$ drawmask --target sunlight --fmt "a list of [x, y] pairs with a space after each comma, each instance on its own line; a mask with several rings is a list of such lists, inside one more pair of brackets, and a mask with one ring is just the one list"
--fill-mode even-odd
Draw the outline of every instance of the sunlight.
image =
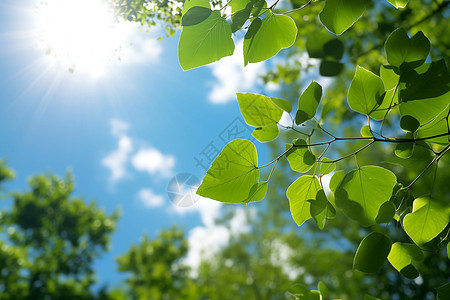
[[53, 63], [61, 65], [68, 69], [84, 71], [95, 77], [102, 77], [105, 73], [108, 62], [119, 59], [118, 52], [125, 38], [121, 34], [121, 30], [115, 30], [114, 16], [112, 10], [101, 0], [45, 0], [38, 8], [38, 31], [40, 38], [39, 43], [44, 46], [48, 55]]

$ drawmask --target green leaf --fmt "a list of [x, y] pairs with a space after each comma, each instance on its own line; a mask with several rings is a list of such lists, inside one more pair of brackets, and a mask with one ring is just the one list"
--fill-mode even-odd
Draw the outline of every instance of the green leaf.
[[240, 110], [247, 124], [252, 126], [261, 127], [277, 124], [281, 118], [283, 111], [282, 109], [272, 102], [271, 98], [261, 95], [250, 93], [237, 93], [237, 98], [239, 105]]
[[202, 22], [208, 18], [211, 15], [212, 11], [210, 8], [206, 7], [199, 6], [195, 6], [191, 8], [182, 16], [182, 18], [181, 22], [182, 26], [190, 26], [198, 24]]
[[317, 177], [315, 176], [304, 175], [299, 178], [290, 185], [287, 190], [286, 194], [289, 201], [290, 208], [291, 214], [294, 220], [299, 227], [307, 220], [311, 218], [310, 207], [311, 206], [309, 200], [315, 200], [317, 193], [321, 188]]
[[395, 7], [398, 8], [402, 8], [406, 7], [407, 4], [409, 0], [386, 0]]
[[379, 232], [372, 232], [362, 240], [358, 248], [354, 258], [353, 265], [354, 268], [362, 272], [369, 273], [375, 273], [381, 268], [389, 254], [392, 244], [391, 239], [387, 236]]
[[387, 201], [381, 205], [377, 215], [375, 219], [376, 223], [380, 224], [383, 223], [389, 223], [393, 218], [395, 214], [396, 209], [395, 204], [391, 201]]
[[449, 300], [450, 298], [450, 283], [447, 283], [443, 285], [436, 288], [437, 294], [437, 300]]
[[[413, 153], [414, 147], [414, 142], [401, 142], [403, 143], [398, 143], [395, 149], [395, 155], [401, 158], [405, 159], [411, 157]], [[412, 139], [414, 138], [413, 134], [409, 133], [407, 133], [404, 138], [407, 139]]]
[[262, 127], [255, 128], [253, 132], [252, 131], [252, 136], [256, 138], [259, 142], [268, 142], [274, 139], [278, 136], [279, 132], [278, 126], [275, 123], [273, 124]]
[[322, 297], [323, 298], [321, 299], [326, 298], [329, 296], [329, 291], [326, 285], [321, 281], [319, 281], [318, 286], [318, 288]]
[[[268, 14], [261, 22], [259, 18], [254, 19], [249, 28], [249, 32], [244, 36], [244, 64], [260, 62], [270, 58], [277, 54], [282, 49], [290, 47], [295, 41], [297, 33], [297, 28], [293, 19], [288, 16], [273, 14]], [[258, 27], [255, 33], [252, 27], [255, 22], [262, 24], [254, 26]]]
[[291, 103], [290, 102], [286, 100], [273, 97], [270, 97], [271, 101], [280, 108], [288, 113], [290, 113], [291, 112], [293, 108]]
[[224, 18], [222, 18], [219, 11], [212, 11], [209, 17], [201, 23], [191, 26], [183, 27], [178, 46], [178, 56], [181, 67], [185, 70], [191, 69], [217, 61], [223, 57], [232, 55], [234, 51], [234, 43], [231, 37], [231, 28]]
[[311, 33], [307, 36], [306, 47], [309, 57], [314, 58], [332, 58], [338, 61], [342, 58], [344, 51], [344, 44], [338, 39], [332, 35], [326, 32], [316, 31]]
[[322, 89], [321, 85], [314, 81], [313, 80], [305, 90], [300, 97], [298, 101], [298, 110], [296, 114], [295, 121], [297, 125], [301, 124], [310, 119], [314, 117], [318, 106], [322, 96]]
[[394, 66], [399, 67], [405, 62], [411, 64], [412, 67], [417, 67], [424, 63], [430, 50], [430, 42], [421, 31], [417, 32], [410, 40], [404, 28], [399, 28], [393, 31], [386, 41], [385, 46], [385, 50], [388, 62]]
[[343, 170], [339, 170], [334, 173], [330, 181], [329, 187], [332, 192], [335, 192], [337, 188], [343, 179], [345, 175], [345, 173]]
[[421, 245], [429, 241], [438, 235], [447, 225], [450, 219], [450, 207], [446, 204], [434, 199], [424, 197], [422, 198], [418, 198], [414, 200], [412, 213], [407, 214], [403, 221], [403, 226], [406, 232], [417, 245]]
[[350, 27], [361, 17], [365, 10], [365, 5], [364, 0], [326, 0], [324, 8], [320, 14], [320, 19], [326, 28], [332, 32], [338, 35], [342, 34], [346, 30]]
[[311, 216], [321, 230], [322, 229], [324, 228], [328, 213], [329, 203], [323, 190], [324, 189], [320, 189], [317, 193], [315, 198], [314, 201], [313, 199], [307, 201], [310, 202], [310, 212]]
[[383, 82], [380, 77], [377, 76], [371, 72], [359, 66], [358, 65], [356, 71], [348, 92], [348, 102], [351, 109], [366, 115], [370, 116], [376, 120], [381, 120], [385, 115], [385, 110], [377, 111], [378, 108], [383, 109], [389, 106], [389, 103], [383, 103], [384, 95], [385, 91]]
[[252, 3], [248, 3], [246, 7], [242, 10], [240, 10], [235, 13], [231, 16], [231, 20], [232, 22], [231, 27], [232, 33], [233, 33], [240, 29], [248, 19], [250, 16], [251, 10], [252, 12], [253, 5]]
[[[408, 243], [402, 243], [398, 242], [393, 244], [390, 252], [388, 256], [388, 260], [394, 268], [406, 277], [410, 279], [414, 279], [419, 275], [412, 264], [414, 260], [414, 262], [419, 262], [423, 261], [424, 257], [422, 250], [414, 244]], [[409, 267], [406, 269], [404, 268]]]
[[450, 260], [450, 242], [448, 242], [447, 245], [447, 255]]
[[332, 172], [336, 167], [336, 166], [335, 162], [332, 162], [332, 160], [326, 157], [323, 157], [321, 160], [323, 163], [320, 164], [320, 174], [322, 175], [326, 175]]
[[250, 141], [242, 139], [236, 139], [227, 144], [225, 147], [213, 162], [197, 191], [198, 195], [216, 200], [221, 202], [238, 203], [242, 202], [251, 196], [251, 190], [254, 185], [258, 183], [259, 173], [257, 166], [257, 154], [255, 146]]
[[373, 135], [371, 131], [371, 129], [369, 125], [366, 125], [361, 128], [360, 133], [362, 137], [373, 137]]
[[[420, 127], [417, 133], [417, 138], [424, 138], [441, 134], [446, 133], [450, 127], [450, 118], [446, 117], [450, 114], [450, 104], [446, 109], [439, 114], [434, 120]], [[442, 137], [430, 139], [429, 142], [444, 144], [450, 143], [450, 136], [442, 136]]]
[[390, 66], [381, 66], [380, 69], [380, 76], [384, 84], [385, 90], [390, 90], [395, 88], [399, 81], [400, 77], [397, 73], [395, 73], [394, 67]]
[[186, 0], [184, 3], [183, 9], [182, 11], [182, 15], [186, 14], [190, 9], [196, 6], [208, 8], [210, 9], [210, 5], [208, 0]]
[[408, 115], [403, 115], [401, 118], [400, 123], [400, 127], [405, 131], [409, 133], [413, 133], [414, 132], [419, 128], [420, 124], [420, 123], [417, 119], [412, 116]]
[[266, 182], [260, 182], [258, 183], [253, 185], [251, 189], [250, 190], [249, 197], [245, 200], [243, 201], [244, 203], [255, 202], [263, 200], [266, 195], [268, 187], [268, 183]]
[[378, 166], [363, 166], [346, 174], [344, 178], [335, 191], [335, 197], [336, 205], [349, 217], [357, 221], [365, 227], [376, 224], [375, 219], [382, 204], [389, 200], [392, 194], [393, 189], [396, 183], [396, 176], [390, 171]]
[[231, 8], [231, 13], [233, 14], [246, 8], [248, 4], [252, 4], [253, 1], [249, 0], [231, 0], [228, 4]]
[[296, 284], [292, 286], [286, 291], [297, 297], [300, 297], [308, 295], [310, 291], [308, 287], [306, 285], [302, 284]]
[[[287, 152], [286, 157], [289, 163], [292, 170], [302, 173], [306, 172], [311, 169], [315, 162], [315, 158], [314, 154], [312, 154], [308, 148], [305, 140], [298, 139], [296, 144], [296, 146]], [[289, 144], [286, 145], [286, 151], [292, 146]], [[305, 147], [299, 146], [300, 145], [305, 145]]]
[[324, 59], [321, 63], [319, 68], [319, 72], [321, 76], [331, 77], [339, 75], [343, 70], [344, 66], [342, 63]]

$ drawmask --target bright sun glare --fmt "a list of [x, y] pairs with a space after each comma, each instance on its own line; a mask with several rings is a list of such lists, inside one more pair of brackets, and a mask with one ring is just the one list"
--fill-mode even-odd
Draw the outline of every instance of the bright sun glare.
[[38, 31], [40, 35], [40, 42], [45, 48], [52, 61], [68, 69], [80, 70], [85, 71], [94, 77], [101, 77], [106, 71], [107, 64], [112, 60], [118, 59], [118, 52], [123, 41], [124, 37], [120, 36], [120, 31], [115, 29], [114, 17], [111, 9], [101, 0], [46, 0], [38, 7]]

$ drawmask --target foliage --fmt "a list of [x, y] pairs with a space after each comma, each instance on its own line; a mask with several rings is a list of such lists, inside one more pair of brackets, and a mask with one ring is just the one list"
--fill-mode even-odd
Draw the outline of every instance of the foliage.
[[[429, 175], [433, 168], [435, 179], [444, 157], [450, 148], [448, 113], [450, 105], [450, 76], [445, 59], [428, 60], [431, 42], [421, 30], [410, 37], [406, 29], [395, 25], [376, 38], [383, 43], [373, 46], [377, 48], [384, 44], [385, 58], [377, 58], [379, 66], [370, 62], [371, 70], [358, 64], [346, 96], [353, 117], [357, 113], [365, 115], [366, 121], [361, 130], [363, 136], [346, 136], [326, 130], [328, 116], [339, 103], [331, 104], [330, 99], [321, 105], [322, 87], [313, 81], [300, 97], [296, 114], [291, 126], [281, 126], [300, 135], [269, 163], [258, 166], [255, 148], [250, 141], [236, 140], [227, 145], [212, 164], [198, 191], [199, 195], [229, 203], [246, 203], [263, 199], [273, 173], [279, 161], [286, 157], [293, 171], [304, 173], [288, 187], [286, 192], [292, 217], [299, 226], [311, 217], [322, 230], [327, 220], [335, 218], [336, 209], [365, 227], [369, 227], [371, 233], [362, 240], [354, 258], [354, 268], [367, 273], [377, 272], [390, 255], [392, 265], [406, 278], [416, 278], [419, 274], [410, 262], [398, 261], [394, 257], [410, 252], [398, 249], [412, 249], [392, 245], [396, 238], [381, 232], [380, 224], [396, 226], [419, 251], [438, 251], [447, 245], [450, 210], [448, 197], [433, 197], [434, 187], [425, 192], [415, 188], [417, 182]], [[181, 18], [182, 31], [178, 50], [181, 67], [186, 70], [216, 61], [233, 53], [231, 33], [243, 28], [247, 29], [244, 38], [244, 64], [266, 60], [294, 44], [300, 24], [287, 15], [314, 5], [317, 1], [310, 1], [300, 6], [295, 5], [294, 10], [276, 13], [277, 1], [269, 7], [262, 1], [249, 0], [231, 1], [215, 11], [203, 0], [192, 0], [185, 3]], [[262, 143], [277, 139], [282, 113], [291, 113], [291, 107], [281, 104], [287, 100], [246, 93], [238, 93], [237, 97], [242, 114], [249, 125], [256, 127], [253, 136]], [[320, 15], [321, 22], [332, 33], [345, 36], [362, 16], [365, 11], [378, 8], [369, 1], [357, 0], [326, 0]], [[376, 151], [376, 144], [396, 145], [395, 154], [401, 159], [408, 159], [420, 150], [421, 158], [426, 164], [410, 182], [398, 181], [393, 169], [375, 160], [363, 164], [358, 159], [363, 151]], [[308, 36], [306, 48], [310, 56], [322, 59], [320, 70], [323, 76], [336, 76], [342, 72], [343, 43], [339, 39], [320, 34], [317, 40], [315, 35]], [[330, 151], [337, 142], [358, 143], [365, 142], [362, 146], [338, 157]], [[334, 167], [333, 193], [327, 195], [321, 178]], [[438, 6], [429, 14], [412, 25], [416, 26], [446, 9], [449, 3], [436, 1]], [[356, 169], [349, 170], [345, 166], [340, 172], [338, 163], [350, 158], [355, 158]], [[273, 166], [266, 180], [260, 178], [259, 170]], [[388, 1], [396, 8], [404, 8], [408, 1]], [[227, 23], [225, 9], [229, 5], [231, 9], [231, 21]], [[313, 298], [320, 296], [320, 291], [307, 296], [297, 296]], [[334, 159], [325, 158], [328, 152]], [[356, 58], [363, 56], [360, 51]]]
[[[74, 188], [72, 176], [68, 173], [65, 180], [53, 175], [41, 175], [32, 177], [29, 181], [30, 190], [23, 192], [15, 192], [10, 195], [12, 201], [10, 209], [1, 211], [0, 270], [0, 288], [2, 292], [1, 299], [99, 299], [104, 295], [101, 290], [98, 294], [94, 294], [89, 290], [95, 282], [95, 278], [92, 263], [101, 253], [107, 250], [111, 234], [114, 230], [118, 212], [108, 215], [93, 202], [89, 205], [84, 203], [83, 199], [71, 196]], [[0, 166], [0, 174], [5, 174], [0, 180], [0, 184], [7, 179], [12, 179], [13, 172], [2, 162]]]

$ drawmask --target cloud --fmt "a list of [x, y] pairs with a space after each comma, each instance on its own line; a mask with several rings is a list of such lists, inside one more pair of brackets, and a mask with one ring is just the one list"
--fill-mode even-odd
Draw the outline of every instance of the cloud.
[[160, 152], [158, 149], [150, 147], [141, 149], [133, 156], [131, 161], [133, 166], [136, 170], [148, 172], [151, 175], [160, 175], [164, 177], [169, 177], [173, 174], [173, 170], [175, 166], [175, 157], [171, 155], [166, 155]]
[[148, 189], [144, 188], [139, 191], [137, 197], [140, 201], [142, 203], [147, 207], [158, 207], [163, 205], [164, 203], [164, 197], [160, 195], [156, 194], [150, 189]]
[[112, 152], [102, 160], [102, 164], [110, 170], [111, 174], [110, 178], [113, 183], [123, 178], [127, 175], [126, 166], [130, 154], [133, 150], [133, 146], [132, 141], [128, 136], [124, 135], [119, 138], [118, 144], [118, 148]]
[[129, 130], [130, 126], [129, 124], [121, 120], [117, 119], [112, 119], [110, 122], [110, 129], [111, 135], [116, 136], [121, 136], [123, 135]]
[[225, 103], [234, 100], [236, 92], [244, 90], [247, 91], [254, 89], [257, 84], [262, 82], [258, 77], [266, 72], [265, 62], [249, 64], [244, 68], [243, 51], [243, 40], [241, 40], [236, 43], [236, 48], [232, 56], [226, 57], [215, 63], [207, 66], [212, 69], [212, 73], [216, 80], [209, 95], [209, 100], [214, 103]]

